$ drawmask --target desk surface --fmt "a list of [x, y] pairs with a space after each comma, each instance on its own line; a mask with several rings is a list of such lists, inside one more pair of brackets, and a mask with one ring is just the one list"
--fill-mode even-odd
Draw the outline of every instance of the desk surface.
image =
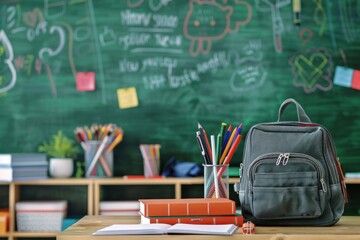
[[[238, 239], [260, 239], [283, 240], [294, 240], [313, 239], [320, 240], [324, 239], [331, 240], [335, 240], [360, 239], [360, 217], [343, 216], [336, 225], [329, 227], [265, 227], [257, 226], [255, 234], [251, 236], [247, 235], [243, 235], [240, 228], [238, 230], [234, 235], [230, 236], [200, 235], [191, 235], [191, 239], [227, 239], [231, 238]], [[92, 233], [99, 229], [113, 224], [130, 223], [139, 223], [139, 217], [106, 216], [85, 216], [79, 221], [58, 235], [56, 240], [89, 240], [102, 239], [106, 240], [125, 239], [157, 239], [161, 238], [172, 239], [189, 239], [189, 235], [132, 235], [96, 236], [92, 236]]]

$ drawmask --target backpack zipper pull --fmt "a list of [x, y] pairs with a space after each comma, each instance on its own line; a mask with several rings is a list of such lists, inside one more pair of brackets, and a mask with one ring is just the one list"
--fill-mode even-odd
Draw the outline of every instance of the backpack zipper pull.
[[290, 155], [290, 153], [284, 153], [283, 156], [283, 164], [284, 166], [287, 165]]
[[240, 163], [239, 174], [240, 181], [238, 182], [242, 182], [241, 181], [243, 170], [243, 163]]
[[327, 192], [326, 184], [323, 178], [321, 178], [320, 181], [324, 192]]
[[277, 159], [276, 164], [276, 165], [280, 165], [281, 162], [284, 155], [283, 154], [282, 152], [281, 155], [280, 153]]

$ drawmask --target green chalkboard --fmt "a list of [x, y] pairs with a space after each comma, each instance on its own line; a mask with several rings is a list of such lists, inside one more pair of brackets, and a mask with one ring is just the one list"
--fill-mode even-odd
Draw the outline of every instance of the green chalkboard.
[[[243, 123], [244, 135], [253, 124], [277, 120], [277, 110], [282, 101], [291, 96], [301, 103], [312, 120], [325, 126], [333, 135], [339, 156], [345, 170], [359, 170], [360, 128], [359, 91], [355, 89], [359, 84], [359, 75], [356, 70], [351, 84], [338, 85], [333, 83], [337, 67], [341, 66], [360, 70], [360, 1], [347, 0], [337, 1], [302, 1], [300, 18], [301, 24], [295, 26], [292, 0], [67, 0], [4, 0], [0, 2], [1, 20], [0, 51], [0, 152], [35, 152], [40, 144], [59, 129], [72, 136], [74, 129], [78, 126], [109, 123], [114, 123], [124, 129], [124, 140], [115, 150], [115, 176], [142, 172], [142, 160], [139, 148], [140, 143], [160, 143], [162, 164], [173, 155], [180, 160], [202, 162], [195, 136], [198, 121], [211, 134], [217, 134], [221, 122], [236, 125]], [[136, 88], [138, 104], [127, 108], [119, 108], [118, 89]], [[95, 90], [89, 85], [82, 85], [79, 91], [79, 74], [89, 72], [95, 73]], [[243, 142], [231, 164], [237, 166], [241, 160]], [[350, 70], [338, 75], [342, 79], [347, 77]]]

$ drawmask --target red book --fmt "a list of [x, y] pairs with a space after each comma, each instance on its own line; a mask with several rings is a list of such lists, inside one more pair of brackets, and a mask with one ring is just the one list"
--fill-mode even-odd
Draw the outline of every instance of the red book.
[[140, 199], [140, 212], [143, 216], [147, 217], [152, 216], [199, 216], [222, 215], [235, 215], [236, 209], [236, 205], [234, 201], [226, 198], [185, 198], [183, 199]]
[[161, 223], [173, 225], [178, 223], [191, 224], [233, 224], [238, 226], [241, 227], [243, 223], [243, 216], [239, 215], [230, 215], [226, 216], [220, 215], [218, 216], [183, 216], [175, 217], [177, 216], [171, 217], [149, 217], [141, 216], [141, 223], [144, 224]]

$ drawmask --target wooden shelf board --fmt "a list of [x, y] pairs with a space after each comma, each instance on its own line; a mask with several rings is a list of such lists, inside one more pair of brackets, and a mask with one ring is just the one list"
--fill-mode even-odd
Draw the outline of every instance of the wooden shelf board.
[[345, 181], [346, 184], [360, 184], [360, 178], [346, 178]]

